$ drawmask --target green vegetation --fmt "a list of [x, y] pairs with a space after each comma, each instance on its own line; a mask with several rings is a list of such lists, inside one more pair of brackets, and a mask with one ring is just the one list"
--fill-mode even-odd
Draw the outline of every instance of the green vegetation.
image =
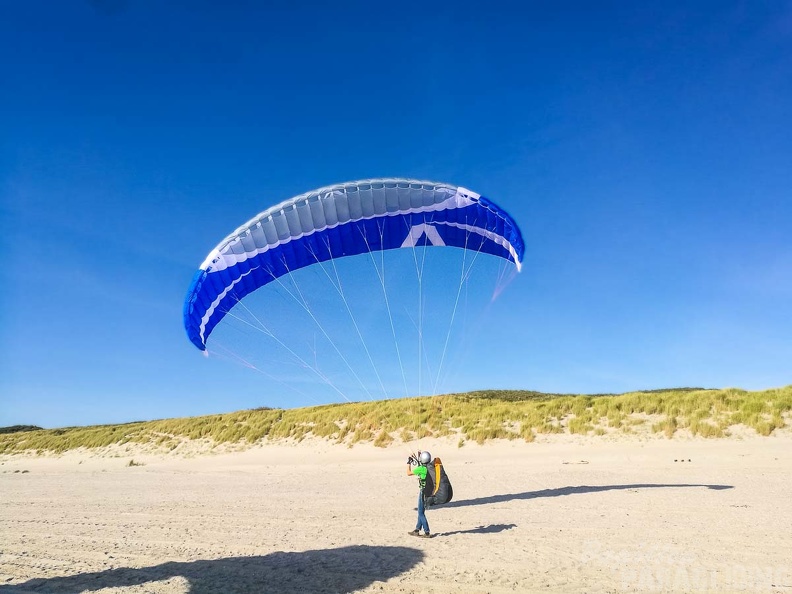
[[29, 425], [13, 425], [15, 426], [4, 427], [0, 427], [0, 434], [13, 433], [28, 431], [41, 430], [42, 428], [37, 426]]
[[713, 390], [688, 388], [635, 392], [618, 395], [574, 395], [546, 394], [529, 391], [485, 391], [429, 397], [329, 405], [297, 409], [259, 409], [207, 416], [110, 425], [27, 431], [0, 435], [0, 454], [27, 451], [56, 453], [78, 448], [99, 448], [110, 445], [143, 444], [157, 451], [172, 451], [192, 440], [206, 440], [210, 445], [236, 444], [242, 447], [264, 440], [302, 440], [309, 437], [325, 439], [350, 446], [364, 441], [383, 448], [395, 440], [409, 441], [425, 437], [455, 437], [460, 448], [468, 441], [482, 443], [492, 439], [517, 439], [532, 442], [541, 434], [565, 433], [600, 436], [616, 433], [659, 433], [671, 438], [680, 431], [703, 437], [729, 436], [729, 428], [742, 424], [765, 436], [787, 425], [792, 414], [792, 389], [791, 385], [783, 388], [752, 392], [736, 389]]

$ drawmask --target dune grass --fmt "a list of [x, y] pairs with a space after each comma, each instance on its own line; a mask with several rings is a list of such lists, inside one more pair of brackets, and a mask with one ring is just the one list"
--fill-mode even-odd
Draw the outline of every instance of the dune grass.
[[383, 448], [398, 439], [406, 442], [426, 437], [454, 437], [461, 448], [468, 441], [482, 443], [494, 439], [517, 439], [532, 442], [541, 434], [563, 433], [600, 436], [615, 433], [656, 433], [672, 439], [680, 430], [699, 437], [727, 437], [732, 426], [745, 425], [764, 437], [785, 426], [792, 411], [792, 389], [792, 385], [782, 388], [750, 392], [734, 388], [718, 390], [687, 388], [635, 392], [617, 395], [569, 395], [507, 390], [474, 392], [441, 396], [329, 405], [295, 409], [258, 409], [206, 416], [108, 425], [27, 431], [0, 434], [0, 454], [26, 451], [58, 453], [82, 447], [90, 449], [112, 445], [143, 444], [157, 451], [173, 451], [191, 440], [205, 440], [213, 445], [237, 444], [243, 447], [261, 441], [302, 440], [308, 437], [321, 438], [349, 446], [366, 441]]
[[38, 426], [28, 425], [13, 425], [15, 426], [0, 427], [0, 434], [9, 433], [16, 433], [26, 431], [40, 430], [43, 428]]

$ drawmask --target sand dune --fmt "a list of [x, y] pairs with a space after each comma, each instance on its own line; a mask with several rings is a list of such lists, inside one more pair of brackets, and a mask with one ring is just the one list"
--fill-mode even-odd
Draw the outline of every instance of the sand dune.
[[[436, 538], [424, 541], [405, 534], [414, 527], [417, 486], [404, 472], [405, 446], [348, 448], [321, 443], [259, 447], [243, 452], [175, 459], [123, 451], [96, 453], [75, 452], [56, 458], [4, 457], [0, 466], [0, 594], [31, 592], [169, 593], [340, 592], [590, 592], [725, 591], [792, 592], [792, 436], [786, 435], [709, 440], [623, 439], [612, 441], [558, 435], [547, 443], [500, 442], [481, 446], [429, 441], [420, 444], [445, 460], [457, 499], [427, 515]], [[127, 467], [132, 456], [144, 466]]]

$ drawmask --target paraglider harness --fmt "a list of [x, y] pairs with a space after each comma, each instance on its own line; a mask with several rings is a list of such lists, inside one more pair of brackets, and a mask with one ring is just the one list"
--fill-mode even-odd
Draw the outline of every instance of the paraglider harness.
[[424, 501], [426, 506], [442, 505], [451, 501], [453, 496], [453, 489], [440, 459], [436, 456], [433, 461], [426, 465], [427, 472], [425, 485], [423, 491]]

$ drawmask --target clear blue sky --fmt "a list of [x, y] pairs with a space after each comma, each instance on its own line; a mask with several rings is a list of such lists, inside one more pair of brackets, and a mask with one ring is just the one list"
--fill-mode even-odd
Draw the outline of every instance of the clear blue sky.
[[185, 336], [180, 309], [193, 273], [211, 248], [236, 226], [273, 203], [324, 184], [376, 176], [408, 176], [464, 185], [494, 199], [519, 222], [528, 245], [524, 270], [494, 305], [487, 340], [502, 347], [470, 355], [475, 364], [462, 389], [519, 388], [567, 392], [597, 392], [680, 386], [765, 388], [792, 383], [792, 6], [791, 2], [516, 2], [378, 3], [166, 2], [109, 0], [45, 2], [5, 2], [0, 27], [0, 226], [4, 258], [0, 274], [0, 425], [31, 423], [49, 427], [203, 414], [260, 406], [302, 405], [247, 369], [202, 357]]

